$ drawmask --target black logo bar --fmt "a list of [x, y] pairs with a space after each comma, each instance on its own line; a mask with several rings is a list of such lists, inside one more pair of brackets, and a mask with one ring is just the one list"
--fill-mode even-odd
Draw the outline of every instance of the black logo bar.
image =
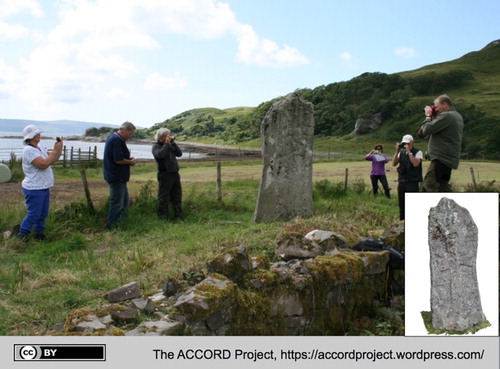
[[91, 345], [93, 344], [81, 345], [22, 345], [16, 344], [14, 347], [14, 361], [95, 361], [106, 361], [106, 345]]

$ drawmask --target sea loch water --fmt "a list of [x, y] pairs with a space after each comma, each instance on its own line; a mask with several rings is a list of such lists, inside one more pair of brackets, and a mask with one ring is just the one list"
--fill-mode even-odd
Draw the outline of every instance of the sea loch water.
[[[24, 146], [21, 138], [9, 138], [15, 135], [18, 137], [19, 133], [0, 132], [0, 161], [9, 161], [12, 151], [18, 158], [21, 154]], [[97, 155], [98, 159], [103, 159], [104, 142], [95, 142], [73, 141], [63, 141], [68, 151], [72, 147], [76, 150], [80, 149], [83, 151], [88, 152], [89, 150], [93, 151], [95, 146], [97, 149]], [[151, 151], [152, 145], [150, 144], [132, 144], [128, 143], [127, 145], [131, 152], [131, 156], [132, 156], [138, 159], [154, 159]], [[42, 136], [41, 145], [49, 149], [53, 147], [55, 140], [53, 137], [47, 138]], [[178, 159], [200, 158], [205, 154], [184, 152], [182, 157]]]

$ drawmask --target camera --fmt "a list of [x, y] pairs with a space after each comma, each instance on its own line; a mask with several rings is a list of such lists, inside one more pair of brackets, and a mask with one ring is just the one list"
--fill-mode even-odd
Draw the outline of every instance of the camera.
[[174, 141], [175, 140], [175, 136], [171, 136], [171, 141]]
[[408, 144], [404, 142], [403, 142], [399, 144], [399, 148], [401, 149], [406, 148], [404, 147]]
[[373, 150], [373, 154], [379, 154], [379, 150], [375, 149], [377, 150]]
[[56, 140], [57, 142], [61, 142], [61, 138], [60, 137], [56, 137]]
[[[431, 112], [431, 116], [434, 117], [437, 113], [436, 107], [437, 106], [433, 105], [428, 106], [430, 107], [432, 111]], [[425, 114], [425, 107], [423, 110]]]

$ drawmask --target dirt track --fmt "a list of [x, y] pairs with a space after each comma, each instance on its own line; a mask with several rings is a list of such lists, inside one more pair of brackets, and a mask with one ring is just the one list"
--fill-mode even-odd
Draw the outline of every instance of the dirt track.
[[[55, 186], [51, 190], [51, 196], [52, 206], [58, 207], [76, 199], [85, 198], [82, 182], [76, 182], [60, 181], [56, 180]], [[2, 207], [15, 206], [24, 204], [24, 198], [22, 192], [21, 182], [0, 183], [0, 196]], [[94, 181], [90, 183], [92, 197], [93, 201], [97, 201], [107, 195], [108, 185], [103, 181]]]
[[[82, 182], [78, 179], [72, 180], [61, 180], [56, 177], [54, 186], [51, 190], [51, 206], [55, 207], [59, 207], [72, 201], [85, 198], [85, 194]], [[212, 148], [205, 151], [208, 156], [201, 158], [189, 159], [189, 162], [198, 162], [239, 161], [254, 160], [259, 159], [258, 153], [251, 151], [242, 151], [238, 149], [219, 149]], [[16, 206], [24, 204], [24, 198], [22, 192], [21, 180], [18, 182], [0, 183], [0, 203], [2, 207]], [[103, 180], [89, 180], [89, 185], [92, 201], [96, 203], [100, 201], [104, 201], [108, 195], [108, 184]], [[128, 185], [131, 198], [137, 195], [145, 181], [132, 178]], [[188, 174], [183, 180], [184, 183], [198, 182], [200, 178], [196, 178], [196, 173], [192, 179]]]
[[[260, 150], [252, 149], [244, 149], [214, 145], [209, 145], [186, 142], [180, 145], [184, 151], [204, 153], [208, 156], [202, 158], [188, 159], [189, 162], [197, 162], [237, 161], [254, 160], [260, 158]], [[85, 198], [84, 188], [82, 182], [78, 180], [66, 181], [55, 178], [55, 184], [51, 191], [51, 198], [52, 206], [58, 207], [75, 200]], [[2, 207], [24, 204], [24, 198], [22, 192], [21, 181], [17, 182], [0, 183], [0, 203]], [[92, 201], [97, 202], [105, 199], [108, 195], [108, 184], [102, 180], [89, 181], [89, 184]], [[145, 181], [137, 180], [132, 179], [129, 185], [129, 191], [131, 197], [135, 196]], [[144, 144], [144, 142], [138, 141], [132, 143], [140, 143]], [[185, 182], [190, 183], [187, 177]]]

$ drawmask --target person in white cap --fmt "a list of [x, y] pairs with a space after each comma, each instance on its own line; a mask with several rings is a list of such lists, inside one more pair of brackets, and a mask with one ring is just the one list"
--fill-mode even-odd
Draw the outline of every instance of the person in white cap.
[[23, 130], [24, 144], [27, 146], [23, 149], [22, 162], [22, 166], [25, 177], [22, 183], [22, 189], [27, 207], [27, 213], [20, 226], [18, 237], [26, 241], [30, 235], [34, 232], [33, 237], [37, 240], [44, 240], [45, 222], [49, 213], [50, 201], [50, 189], [54, 184], [54, 178], [51, 166], [58, 160], [62, 152], [63, 142], [59, 138], [55, 143], [52, 151], [48, 152], [46, 148], [39, 146], [42, 132], [34, 125], [28, 125]]
[[392, 165], [395, 166], [399, 164], [397, 169], [398, 173], [398, 200], [400, 215], [400, 220], [405, 220], [405, 193], [410, 192], [419, 192], [419, 183], [422, 182], [422, 165], [423, 155], [422, 151], [414, 147], [414, 138], [408, 134], [403, 136], [401, 143], [396, 143], [396, 150], [392, 160]]

